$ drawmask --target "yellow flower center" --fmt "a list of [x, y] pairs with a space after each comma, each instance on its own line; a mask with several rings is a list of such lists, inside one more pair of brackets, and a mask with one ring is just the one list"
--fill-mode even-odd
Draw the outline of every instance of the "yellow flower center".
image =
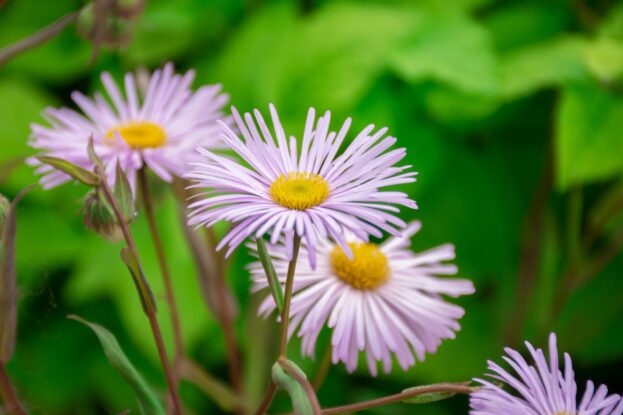
[[390, 272], [387, 258], [375, 243], [348, 243], [353, 252], [353, 260], [349, 259], [344, 252], [339, 246], [335, 247], [330, 254], [332, 266], [337, 277], [346, 283], [359, 290], [372, 290], [377, 288], [383, 284], [388, 280]]
[[149, 122], [134, 122], [117, 126], [109, 130], [105, 137], [113, 143], [115, 139], [115, 133], [118, 133], [125, 142], [130, 146], [136, 149], [155, 148], [162, 146], [166, 141], [166, 135], [163, 129], [157, 124]]
[[270, 194], [273, 200], [280, 205], [289, 209], [304, 210], [319, 205], [326, 200], [329, 195], [330, 191], [328, 183], [320, 176], [314, 173], [302, 172], [291, 172], [287, 176], [281, 175], [270, 185]]

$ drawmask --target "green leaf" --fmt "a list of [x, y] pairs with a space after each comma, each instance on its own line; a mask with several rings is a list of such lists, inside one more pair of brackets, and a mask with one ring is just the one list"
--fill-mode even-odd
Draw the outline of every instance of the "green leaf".
[[101, 169], [102, 172], [104, 172], [104, 167], [103, 163], [95, 151], [93, 137], [91, 136], [88, 143], [87, 147], [87, 151], [89, 158], [93, 164], [97, 167]]
[[268, 252], [264, 239], [260, 237], [256, 239], [259, 258], [261, 262], [267, 278], [271, 293], [280, 313], [282, 312], [284, 301], [283, 294], [281, 285], [277, 276], [269, 253]]
[[139, 294], [144, 311], [149, 315], [157, 312], [157, 305], [152, 291], [144, 275], [142, 268], [134, 251], [128, 247], [124, 247], [121, 252], [121, 257], [131, 274], [135, 285]]
[[589, 70], [599, 79], [605, 82], [611, 82], [621, 78], [623, 75], [623, 41], [607, 37], [599, 37], [585, 46], [584, 51], [584, 56]]
[[623, 98], [592, 84], [584, 84], [565, 87], [563, 91], [556, 119], [556, 178], [558, 187], [563, 191], [571, 186], [606, 179], [623, 174], [623, 140], [621, 136], [623, 129]]
[[464, 92], [487, 94], [494, 93], [496, 86], [496, 62], [492, 42], [487, 31], [480, 25], [461, 12], [443, 12], [423, 14], [424, 23], [419, 26], [409, 40], [393, 53], [391, 61], [393, 69], [401, 76], [412, 83], [427, 79], [431, 79], [449, 84]]
[[17, 330], [17, 297], [16, 278], [15, 255], [15, 240], [17, 223], [16, 220], [16, 206], [23, 197], [32, 187], [25, 189], [16, 196], [11, 204], [1, 227], [3, 231], [0, 240], [0, 361], [4, 364], [8, 363], [11, 359], [13, 355], [15, 346]]
[[587, 74], [582, 55], [583, 39], [568, 36], [553, 40], [539, 43], [502, 55], [499, 64], [500, 94], [507, 99], [513, 99], [533, 93], [544, 88], [552, 88], [571, 81], [585, 79]]
[[136, 397], [139, 402], [143, 414], [148, 415], [160, 415], [165, 413], [160, 403], [153, 392], [140, 374], [135, 368], [124, 353], [114, 335], [105, 328], [101, 326], [83, 319], [78, 316], [72, 315], [68, 317], [77, 321], [91, 328], [98, 338], [109, 362], [133, 390]]
[[[407, 398], [403, 400], [404, 403], [413, 404], [425, 404], [437, 402], [443, 400], [448, 399], [455, 396], [458, 392], [445, 391], [440, 392], [428, 392], [420, 394]], [[414, 387], [403, 390], [402, 393], [415, 393], [429, 389], [431, 385], [426, 385], [424, 386]], [[466, 385], [465, 383], [460, 385]]]
[[115, 197], [127, 224], [133, 220], [134, 220], [136, 214], [133, 194], [126, 175], [121, 168], [119, 161], [116, 167], [116, 178], [114, 192]]
[[305, 387], [305, 383], [309, 385], [305, 374], [297, 365], [290, 361], [283, 360], [275, 363], [272, 368], [272, 378], [276, 385], [285, 390], [290, 396], [292, 402], [294, 413], [301, 415], [313, 415], [315, 412], [311, 399], [315, 399], [315, 395], [310, 396]]
[[41, 162], [62, 171], [84, 184], [92, 186], [98, 186], [100, 180], [97, 175], [70, 162], [60, 158], [45, 156], [38, 156], [37, 159]]

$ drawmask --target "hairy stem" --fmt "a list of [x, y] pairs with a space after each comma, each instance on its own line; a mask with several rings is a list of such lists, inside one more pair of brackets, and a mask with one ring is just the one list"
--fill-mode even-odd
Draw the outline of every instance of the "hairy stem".
[[154, 245], [158, 259], [159, 266], [165, 286], [166, 298], [170, 308], [171, 320], [174, 336], [174, 346], [175, 344], [173, 364], [175, 369], [176, 385], [178, 381], [179, 366], [184, 353], [184, 349], [181, 325], [177, 303], [175, 297], [169, 266], [167, 261], [160, 234], [156, 222], [153, 207], [152, 199], [146, 174], [146, 170], [143, 168], [138, 171], [139, 183], [146, 215], [148, 221], [150, 232]]
[[[183, 414], [181, 402], [176, 386], [175, 378], [171, 368], [162, 337], [161, 331], [157, 321], [155, 310], [146, 312], [154, 338], [167, 383], [171, 400], [176, 414], [179, 415]], [[108, 184], [105, 176], [98, 166], [96, 169], [101, 178], [100, 189], [113, 210], [123, 234], [126, 244], [133, 252], [140, 266], [140, 261], [134, 240], [127, 225], [126, 221], [114, 195]], [[139, 296], [143, 295], [139, 291]]]
[[0, 66], [4, 65], [11, 59], [21, 53], [46, 42], [55, 36], [66, 27], [74, 22], [78, 16], [78, 12], [72, 12], [60, 18], [48, 26], [33, 34], [19, 41], [0, 50]]
[[396, 394], [363, 402], [335, 407], [323, 409], [321, 413], [325, 415], [332, 414], [339, 414], [356, 412], [389, 404], [400, 402], [406, 399], [425, 394], [433, 393], [450, 392], [456, 393], [469, 394], [473, 392], [474, 388], [465, 385], [453, 384], [438, 384], [425, 387], [420, 387], [414, 390], [406, 391]]
[[284, 296], [284, 304], [281, 316], [281, 326], [279, 348], [279, 358], [287, 358], [288, 331], [290, 318], [290, 309], [294, 283], [294, 277], [299, 250], [301, 242], [301, 237], [295, 233], [293, 244], [293, 255], [288, 267]]
[[0, 362], [0, 391], [4, 399], [6, 405], [6, 409], [9, 414], [22, 415], [26, 415], [25, 411], [21, 405], [9, 378], [4, 364]]

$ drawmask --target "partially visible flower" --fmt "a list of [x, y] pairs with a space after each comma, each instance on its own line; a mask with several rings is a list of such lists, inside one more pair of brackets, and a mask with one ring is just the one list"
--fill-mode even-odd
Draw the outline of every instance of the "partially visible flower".
[[[79, 92], [73, 92], [72, 98], [83, 113], [67, 108], [47, 108], [44, 114], [50, 123], [49, 127], [33, 124], [30, 145], [41, 151], [41, 155], [61, 158], [89, 170], [93, 168], [87, 152], [88, 141], [93, 137], [95, 151], [105, 164], [107, 178], [112, 186], [115, 181], [115, 169], [118, 161], [134, 189], [136, 172], [145, 165], [166, 181], [171, 181], [173, 176], [182, 176], [186, 171], [188, 162], [197, 159], [197, 146], [212, 147], [218, 144], [216, 120], [224, 117], [222, 109], [229, 99], [227, 95], [221, 93], [220, 85], [205, 86], [193, 93], [191, 86], [195, 72], [190, 71], [183, 75], [174, 74], [173, 64], [167, 64], [164, 68], [153, 73], [143, 97], [132, 72], [124, 76], [125, 97], [110, 75], [105, 72], [100, 76], [110, 101], [106, 100], [99, 92], [91, 99]], [[40, 181], [46, 189], [70, 180], [69, 176], [47, 165], [42, 165], [35, 159], [31, 159], [30, 164], [39, 165], [37, 172], [46, 174]]]
[[[516, 351], [510, 348], [505, 349], [506, 354], [503, 358], [512, 368], [515, 373], [509, 372], [490, 360], [487, 365], [492, 373], [488, 375], [493, 381], [475, 379], [484, 386], [470, 397], [471, 415], [621, 415], [623, 411], [623, 401], [619, 395], [608, 395], [607, 387], [603, 384], [596, 389], [592, 382], [588, 381], [581, 402], [577, 400], [577, 386], [575, 381], [571, 358], [568, 353], [564, 353], [564, 372], [560, 369], [556, 336], [552, 333], [549, 339], [549, 362], [542, 349], [536, 349], [529, 343], [525, 342], [534, 363], [530, 364]], [[510, 393], [494, 382], [501, 382], [509, 386], [514, 392]]]
[[[444, 339], [454, 338], [460, 327], [457, 321], [465, 313], [462, 308], [446, 301], [441, 295], [456, 297], [474, 292], [473, 284], [469, 280], [440, 277], [436, 275], [454, 275], [458, 267], [443, 262], [455, 258], [454, 246], [448, 243], [424, 252], [414, 253], [409, 249], [410, 239], [421, 227], [420, 222], [412, 222], [402, 237], [392, 237], [379, 245], [365, 242], [353, 235], [346, 235], [346, 240], [353, 252], [353, 259], [348, 258], [340, 246], [325, 239], [318, 244], [318, 263], [315, 271], [302, 260], [296, 270], [291, 308], [290, 336], [297, 331], [302, 340], [302, 354], [313, 356], [318, 335], [326, 323], [332, 330], [332, 363], [344, 362], [348, 371], [356, 370], [360, 350], [365, 352], [369, 369], [373, 376], [377, 374], [377, 362], [382, 360], [384, 372], [390, 372], [393, 353], [404, 370], [424, 359], [426, 353], [434, 353]], [[270, 251], [280, 283], [285, 284], [288, 261], [284, 245], [271, 246]], [[268, 285], [261, 263], [253, 263], [250, 267], [255, 291], [265, 289]], [[274, 299], [270, 295], [260, 306], [260, 314], [269, 315], [275, 308]], [[308, 254], [303, 250], [300, 254], [304, 257]]]
[[[342, 152], [338, 154], [351, 123], [348, 118], [337, 133], [329, 130], [330, 115], [328, 111], [316, 120], [314, 108], [309, 110], [300, 148], [295, 137], [286, 137], [275, 108], [271, 104], [270, 109], [274, 133], [270, 131], [258, 110], [254, 111], [255, 119], [248, 113], [241, 117], [236, 110], [232, 110], [234, 118], [243, 138], [239, 138], [230, 128], [223, 124], [222, 140], [243, 159], [244, 165], [203, 148], [204, 162], [195, 164], [195, 168], [187, 177], [195, 181], [195, 187], [207, 188], [206, 197], [191, 204], [190, 224], [211, 225], [222, 220], [233, 221], [235, 226], [217, 247], [229, 246], [228, 255], [249, 236], [261, 237], [270, 232], [273, 245], [283, 235], [286, 239], [286, 245], [292, 247], [294, 233], [305, 240], [309, 260], [313, 268], [315, 261], [315, 247], [319, 240], [329, 237], [338, 243], [351, 258], [353, 253], [342, 235], [347, 229], [366, 242], [370, 235], [380, 238], [382, 230], [396, 235], [406, 224], [394, 214], [400, 211], [395, 205], [417, 208], [416, 204], [404, 193], [384, 190], [387, 186], [413, 182], [416, 173], [406, 171], [410, 166], [395, 166], [405, 157], [405, 148], [389, 149], [396, 141], [395, 137], [385, 136], [387, 127], [374, 132], [373, 124], [362, 130]], [[288, 249], [288, 256], [292, 256], [292, 249]]]

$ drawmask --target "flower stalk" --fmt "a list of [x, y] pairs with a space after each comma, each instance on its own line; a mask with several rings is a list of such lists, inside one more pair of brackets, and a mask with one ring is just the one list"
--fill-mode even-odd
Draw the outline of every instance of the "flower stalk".
[[157, 256], [159, 265], [165, 288], [166, 299], [170, 308], [171, 322], [173, 328], [174, 340], [174, 355], [173, 362], [176, 387], [179, 381], [179, 369], [181, 361], [184, 355], [184, 346], [181, 325], [178, 308], [174, 293], [170, 270], [163, 245], [161, 236], [156, 223], [150, 190], [145, 168], [141, 168], [138, 173], [139, 185], [151, 236]]
[[301, 243], [301, 237], [295, 233], [293, 244], [293, 251], [292, 258], [289, 263], [285, 288], [283, 308], [281, 314], [280, 343], [279, 341], [279, 358], [287, 358], [288, 331], [290, 316], [290, 309], [293, 291], [295, 270]]
[[[162, 334], [156, 318], [157, 311], [153, 299], [153, 294], [149, 285], [141, 271], [139, 276], [134, 278], [137, 285], [137, 290], [143, 304], [144, 310], [149, 320], [151, 330], [153, 334], [162, 366], [164, 371], [169, 391], [175, 414], [181, 415], [183, 412], [180, 398], [176, 386], [175, 376], [171, 368], [162, 336]], [[125, 217], [112, 191], [107, 182], [101, 165], [96, 165], [95, 171], [102, 179], [100, 183], [100, 189], [113, 210], [119, 222], [127, 247], [133, 255], [136, 261], [138, 270], [142, 270], [142, 268], [134, 240], [127, 225]]]

